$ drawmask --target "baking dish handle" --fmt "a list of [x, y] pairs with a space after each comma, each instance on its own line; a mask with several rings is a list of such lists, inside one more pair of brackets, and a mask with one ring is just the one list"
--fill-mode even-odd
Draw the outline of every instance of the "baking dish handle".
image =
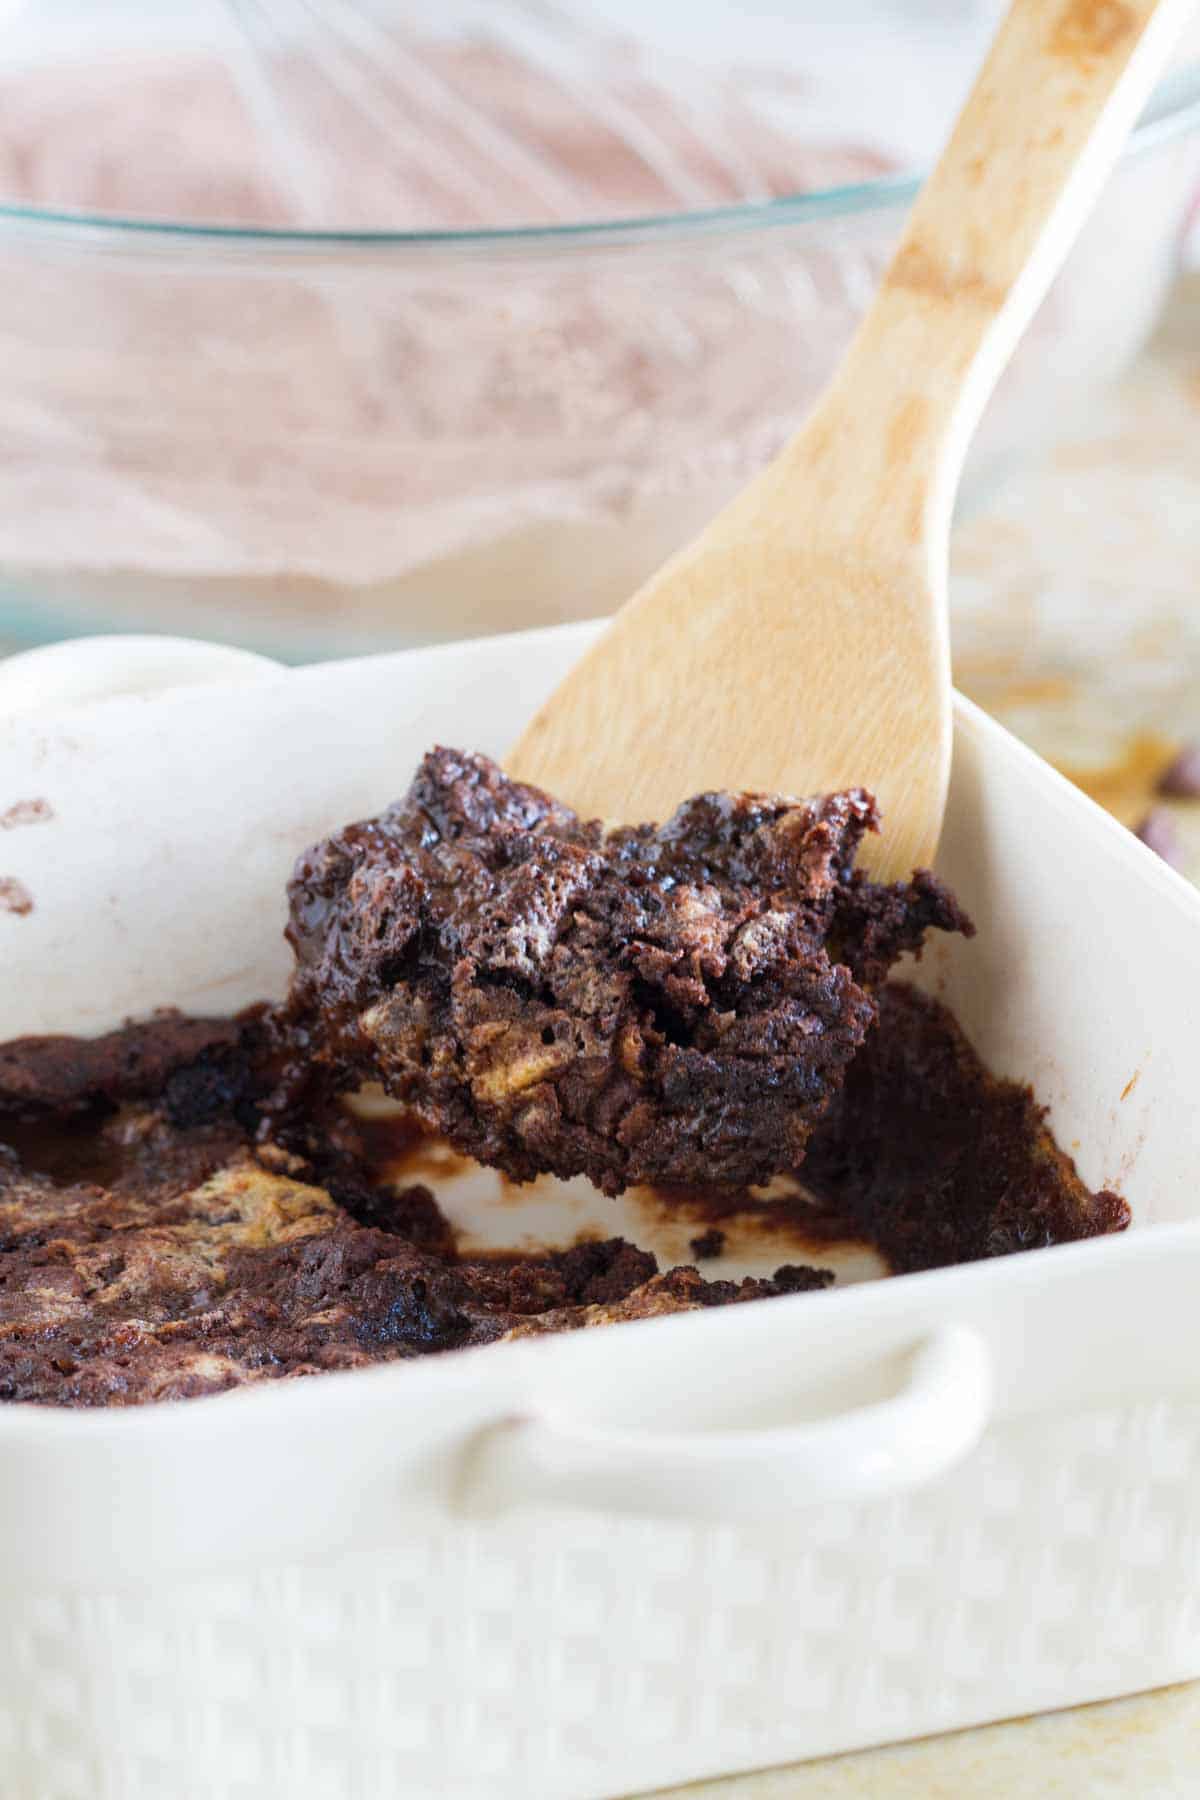
[[781, 1427], [668, 1433], [595, 1425], [548, 1416], [509, 1420], [486, 1431], [472, 1449], [460, 1498], [469, 1511], [492, 1513], [525, 1500], [646, 1516], [750, 1523], [786, 1518], [806, 1503], [871, 1499], [906, 1490], [946, 1471], [975, 1445], [986, 1425], [992, 1400], [987, 1348], [975, 1331], [949, 1324], [926, 1336], [911, 1352], [900, 1389], [886, 1399], [826, 1418]]
[[167, 688], [240, 680], [279, 672], [281, 664], [257, 653], [196, 639], [160, 635], [114, 634], [64, 640], [15, 655], [0, 662], [0, 719], [83, 705], [123, 695], [151, 695]]

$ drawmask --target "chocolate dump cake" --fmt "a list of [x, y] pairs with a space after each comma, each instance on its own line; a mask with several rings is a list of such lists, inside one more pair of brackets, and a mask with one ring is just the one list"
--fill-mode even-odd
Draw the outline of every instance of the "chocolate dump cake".
[[[33, 1039], [0, 1048], [0, 1398], [66, 1405], [134, 1404], [520, 1337], [823, 1288], [832, 1274], [797, 1257], [767, 1279], [707, 1280], [693, 1266], [661, 1270], [651, 1254], [618, 1237], [527, 1255], [479, 1256], [462, 1247], [430, 1188], [403, 1179], [342, 1091], [379, 1078], [409, 1106], [409, 1130], [432, 1127], [514, 1177], [582, 1171], [609, 1191], [650, 1178], [736, 1185], [799, 1162], [805, 1186], [898, 1269], [931, 1266], [1122, 1229], [1129, 1213], [1116, 1194], [1091, 1194], [1050, 1136], [1029, 1090], [990, 1078], [944, 1007], [885, 978], [930, 928], [971, 931], [951, 895], [928, 874], [882, 889], [852, 870], [855, 848], [876, 819], [870, 797], [854, 792], [807, 803], [710, 794], [688, 804], [664, 827], [604, 832], [480, 759], [442, 750], [425, 760], [406, 800], [376, 820], [351, 827], [301, 857], [291, 895], [297, 971], [290, 1003], [222, 1022], [164, 1016], [96, 1040]], [[695, 1238], [696, 1259], [720, 1255], [722, 1230]]]
[[313, 1059], [344, 1087], [374, 1078], [463, 1152], [516, 1178], [584, 1175], [613, 1195], [630, 1183], [760, 1182], [802, 1160], [807, 1140], [877, 1018], [873, 992], [902, 953], [919, 949], [929, 929], [973, 931], [951, 894], [927, 871], [893, 887], [874, 884], [852, 866], [863, 836], [878, 827], [874, 800], [859, 789], [807, 801], [708, 793], [683, 804], [665, 825], [607, 829], [506, 775], [488, 759], [440, 749], [425, 758], [405, 799], [378, 817], [344, 829], [302, 857], [290, 888], [294, 1018]]

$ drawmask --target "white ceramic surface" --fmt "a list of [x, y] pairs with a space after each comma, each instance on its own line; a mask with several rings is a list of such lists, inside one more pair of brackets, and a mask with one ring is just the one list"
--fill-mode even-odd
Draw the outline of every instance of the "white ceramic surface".
[[[1141, 1227], [1127, 1236], [982, 1265], [122, 1414], [0, 1409], [0, 1570], [8, 1627], [0, 1640], [0, 1790], [94, 1800], [542, 1795], [583, 1800], [1066, 1704], [1200, 1674], [1200, 1403], [1193, 1022], [1200, 979], [1200, 898], [981, 713], [961, 702], [943, 868], [981, 924], [975, 944], [939, 946], [920, 978], [947, 996], [995, 1069], [1033, 1078], [1088, 1180], [1120, 1184]], [[246, 687], [113, 699], [0, 727], [0, 810], [41, 799], [0, 842], [0, 863], [33, 897], [29, 913], [0, 913], [0, 1039], [30, 1030], [101, 1029], [161, 1002], [222, 1009], [281, 987], [282, 884], [298, 844], [393, 797], [419, 752], [438, 737], [498, 751], [591, 629], [575, 629], [271, 676]]]
[[213, 682], [228, 683], [252, 678], [279, 668], [278, 663], [256, 653], [229, 646], [157, 634], [113, 634], [56, 642], [0, 661], [0, 718], [26, 717], [64, 706], [79, 707], [98, 699], [164, 692], [181, 685], [195, 686]]

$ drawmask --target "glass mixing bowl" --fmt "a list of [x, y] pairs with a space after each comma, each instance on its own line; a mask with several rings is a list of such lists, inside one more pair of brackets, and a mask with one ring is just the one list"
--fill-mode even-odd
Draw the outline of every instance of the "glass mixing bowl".
[[[41, 188], [0, 208], [0, 642], [16, 645], [92, 630], [164, 630], [211, 637], [299, 660], [598, 614], [618, 603], [775, 451], [820, 390], [868, 302], [917, 185], [907, 173], [846, 177], [918, 155], [910, 128], [871, 134], [862, 97], [842, 130], [826, 95], [820, 126], [781, 160], [818, 181], [814, 192], [780, 195], [778, 173], [748, 199], [598, 219], [596, 193], [576, 222], [445, 230], [335, 229], [328, 221], [354, 211], [288, 113], [285, 144], [290, 187], [271, 226], [273, 198], [222, 165], [219, 207], [234, 223], [152, 216], [163, 170], [194, 128], [190, 103], [165, 69], [156, 87], [178, 114], [178, 131], [124, 145], [143, 216], [104, 215], [102, 185], [72, 205], [70, 167], [40, 173]], [[1061, 429], [1080, 397], [1124, 366], [1148, 337], [1174, 269], [1200, 166], [1200, 77], [1189, 64], [1164, 83], [988, 412], [968, 476], [968, 500], [1012, 458]], [[262, 19], [271, 18], [276, 61], [297, 51], [283, 24], [302, 5], [325, 33], [327, 0], [252, 0], [236, 13], [260, 20], [252, 93], [262, 118], [279, 113], [279, 86], [263, 85]], [[492, 146], [477, 119], [462, 189], [476, 204]], [[927, 66], [945, 8], [930, 0], [909, 50]], [[614, 129], [636, 148], [646, 120], [626, 99]], [[386, 200], [360, 183], [361, 210], [374, 217]], [[348, 17], [379, 24], [362, 0], [346, 0]], [[674, 92], [677, 70], [653, 66], [660, 90]], [[879, 50], [875, 94], [887, 93], [887, 61]], [[22, 152], [0, 168], [11, 193]], [[86, 162], [98, 183], [109, 164], [95, 155]], [[636, 209], [637, 183], [612, 209]], [[566, 203], [543, 182], [546, 211]], [[92, 60], [111, 83], [118, 63]]]

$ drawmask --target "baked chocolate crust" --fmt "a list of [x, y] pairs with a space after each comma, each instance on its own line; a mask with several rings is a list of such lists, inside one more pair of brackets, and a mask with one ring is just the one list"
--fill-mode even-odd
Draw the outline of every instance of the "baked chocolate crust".
[[584, 1175], [611, 1194], [631, 1183], [752, 1184], [795, 1164], [877, 1017], [872, 991], [903, 952], [918, 952], [928, 930], [973, 931], [945, 886], [924, 870], [902, 885], [879, 887], [852, 867], [863, 836], [879, 826], [874, 800], [860, 789], [807, 801], [708, 793], [683, 804], [666, 824], [605, 830], [534, 788], [512, 781], [489, 759], [440, 748], [424, 759], [404, 801], [323, 841], [300, 859], [290, 889], [289, 937], [297, 957], [291, 1016], [303, 1052], [343, 1086], [374, 1078], [463, 1152], [521, 1182], [541, 1173]]
[[451, 1231], [427, 1189], [378, 1196], [374, 1212], [394, 1228], [360, 1222], [287, 1153], [252, 1152], [229, 1126], [171, 1127], [159, 1113], [127, 1110], [102, 1126], [91, 1152], [107, 1183], [55, 1179], [23, 1169], [16, 1155], [0, 1146], [0, 1400], [71, 1406], [122, 1406], [204, 1395], [260, 1382], [373, 1365], [540, 1332], [603, 1325], [824, 1287], [833, 1277], [819, 1269], [785, 1267], [771, 1280], [705, 1282], [691, 1267], [660, 1273], [655, 1258], [618, 1238], [536, 1257], [459, 1260]]

